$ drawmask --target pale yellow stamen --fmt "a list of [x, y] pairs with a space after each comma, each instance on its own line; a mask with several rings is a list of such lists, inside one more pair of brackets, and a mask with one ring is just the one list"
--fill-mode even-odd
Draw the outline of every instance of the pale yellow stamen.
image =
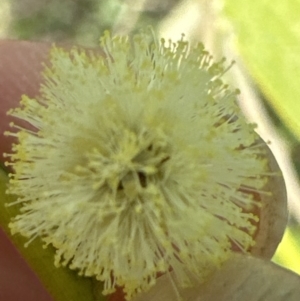
[[229, 255], [233, 243], [245, 252], [254, 244], [253, 237], [259, 217], [249, 212], [261, 204], [250, 193], [262, 191], [267, 175], [263, 147], [253, 147], [258, 138], [252, 125], [247, 124], [236, 103], [236, 91], [230, 91], [220, 78], [224, 71], [223, 62], [215, 64], [201, 44], [192, 49], [183, 38], [177, 43], [157, 41], [154, 35], [146, 31], [135, 35], [132, 40], [125, 37], [111, 38], [107, 32], [100, 41], [106, 56], [74, 48], [70, 52], [54, 47], [51, 52], [51, 67], [46, 67], [39, 96], [35, 100], [23, 95], [20, 108], [11, 110], [9, 114], [30, 123], [34, 129], [29, 130], [12, 123], [12, 127], [18, 131], [5, 134], [18, 137], [19, 143], [14, 145], [12, 154], [7, 154], [14, 172], [11, 176], [8, 192], [20, 196], [15, 203], [22, 203], [21, 213], [13, 219], [10, 226], [13, 233], [18, 232], [32, 239], [40, 236], [46, 245], [51, 244], [57, 249], [55, 264], [69, 267], [86, 276], [93, 276], [104, 282], [104, 294], [113, 293], [116, 285], [123, 286], [129, 300], [136, 293], [146, 290], [154, 284], [157, 274], [172, 270], [182, 286], [192, 285], [192, 277], [202, 281], [212, 268], [221, 264]]

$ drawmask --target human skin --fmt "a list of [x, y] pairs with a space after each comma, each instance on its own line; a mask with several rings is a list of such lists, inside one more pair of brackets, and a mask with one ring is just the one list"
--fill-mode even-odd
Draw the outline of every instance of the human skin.
[[[25, 94], [31, 97], [35, 97], [38, 93], [41, 80], [41, 72], [43, 69], [43, 63], [47, 62], [51, 44], [47, 43], [40, 43], [24, 41], [4, 40], [0, 42], [0, 164], [4, 162], [5, 160], [2, 154], [11, 152], [11, 147], [14, 142], [14, 138], [10, 136], [8, 137], [3, 135], [4, 131], [10, 130], [9, 123], [14, 119], [6, 114], [9, 109], [19, 107], [19, 103], [22, 95]], [[13, 301], [54, 301], [43, 286], [38, 278], [30, 268], [2, 230], [0, 228], [0, 300]], [[124, 300], [122, 292], [118, 291], [117, 293], [110, 296], [110, 301], [120, 301]], [[25, 121], [18, 121], [19, 125], [25, 125]], [[64, 45], [65, 48], [69, 48], [69, 45]]]
[[[4, 136], [3, 132], [9, 129], [9, 122], [12, 121], [10, 116], [5, 115], [9, 108], [17, 107], [22, 94], [26, 94], [33, 97], [38, 92], [40, 81], [40, 75], [42, 68], [41, 62], [46, 60], [48, 51], [50, 46], [49, 44], [20, 41], [8, 41], [0, 41], [0, 133], [0, 158], [1, 164], [4, 160], [2, 154], [10, 151], [13, 138]], [[0, 300], [15, 301], [23, 300], [24, 301], [54, 301], [43, 287], [36, 275], [28, 266], [16, 249], [1, 229], [0, 236]]]

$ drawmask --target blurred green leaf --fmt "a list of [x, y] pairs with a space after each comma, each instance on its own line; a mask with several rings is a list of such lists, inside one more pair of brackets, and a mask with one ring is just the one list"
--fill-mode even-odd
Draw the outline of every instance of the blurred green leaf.
[[54, 256], [55, 250], [50, 246], [43, 250], [43, 243], [38, 239], [33, 240], [28, 247], [24, 246], [28, 239], [19, 235], [12, 236], [9, 229], [8, 224], [12, 216], [16, 216], [20, 210], [17, 205], [7, 207], [5, 204], [14, 201], [14, 197], [5, 194], [6, 187], [8, 180], [6, 173], [0, 168], [0, 225], [20, 252], [25, 260], [38, 276], [41, 281], [54, 298], [54, 300], [61, 301], [69, 300], [70, 301], [103, 301], [107, 298], [97, 292], [102, 290], [102, 284], [94, 282], [91, 278], [83, 277], [78, 276], [76, 272], [64, 267], [56, 268], [54, 265]]
[[244, 61], [248, 69], [282, 120], [290, 129], [299, 140], [300, 138], [300, 83], [299, 85], [300, 76], [300, 0], [290, 0], [286, 1], [278, 0], [264, 0], [242, 1], [224, 0], [224, 11], [232, 25], [237, 37], [237, 45]]
[[300, 247], [300, 227], [298, 226], [291, 226], [286, 229], [283, 239], [276, 252], [273, 258], [274, 262], [294, 271], [295, 272], [299, 274], [300, 274], [300, 251], [299, 253]]

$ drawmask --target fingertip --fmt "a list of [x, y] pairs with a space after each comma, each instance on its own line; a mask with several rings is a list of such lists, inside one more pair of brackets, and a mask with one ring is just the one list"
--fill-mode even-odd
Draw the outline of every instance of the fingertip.
[[11, 108], [17, 107], [22, 94], [26, 94], [30, 97], [34, 97], [38, 93], [41, 77], [41, 72], [43, 68], [42, 62], [46, 61], [51, 45], [48, 43], [41, 43], [26, 41], [6, 40], [4, 41], [0, 41], [0, 161], [4, 160], [2, 153], [10, 151], [12, 142], [13, 141], [12, 137], [7, 137], [2, 134], [9, 129], [9, 121], [12, 119], [5, 113]]
[[32, 270], [28, 266], [13, 245], [9, 240], [5, 233], [0, 228], [0, 240], [1, 244], [0, 253], [0, 300], [4, 300], [17, 301], [17, 300], [28, 301], [42, 300], [45, 301], [54, 301], [53, 299], [43, 287], [39, 280]]

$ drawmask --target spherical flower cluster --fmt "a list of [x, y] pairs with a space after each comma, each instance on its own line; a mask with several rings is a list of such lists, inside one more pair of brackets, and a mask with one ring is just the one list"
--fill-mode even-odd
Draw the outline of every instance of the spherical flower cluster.
[[230, 254], [233, 248], [247, 252], [253, 246], [258, 217], [253, 214], [261, 204], [252, 194], [264, 188], [267, 175], [264, 148], [259, 144], [253, 125], [247, 123], [236, 102], [237, 91], [231, 91], [221, 80], [224, 70], [224, 62], [214, 63], [201, 44], [193, 48], [182, 38], [176, 43], [159, 40], [147, 29], [131, 37], [112, 37], [106, 32], [101, 40], [102, 51], [76, 48], [69, 50], [53, 47], [49, 64], [45, 68], [39, 95], [34, 99], [23, 95], [20, 108], [11, 110], [9, 114], [32, 125], [26, 128], [12, 123], [13, 130], [7, 134], [19, 138], [11, 154], [5, 154], [12, 169], [8, 193], [18, 195], [17, 203], [21, 204], [20, 214], [13, 219], [10, 226], [13, 233], [20, 233], [32, 240], [39, 237], [56, 248], [55, 265], [68, 266], [86, 276], [92, 276], [104, 282], [104, 294], [112, 293], [117, 285], [123, 287], [128, 299], [153, 285], [158, 274], [172, 272], [180, 286], [190, 286], [194, 279], [203, 280], [211, 269], [221, 264]]

